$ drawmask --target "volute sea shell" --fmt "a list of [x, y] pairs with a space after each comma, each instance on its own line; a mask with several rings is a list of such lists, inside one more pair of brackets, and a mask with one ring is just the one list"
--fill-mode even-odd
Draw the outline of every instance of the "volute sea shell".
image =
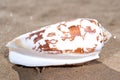
[[9, 47], [9, 59], [11, 63], [27, 66], [50, 66], [57, 65], [74, 64], [81, 63], [93, 60], [99, 58], [99, 54], [102, 48], [106, 42], [110, 39], [111, 35], [106, 29], [104, 29], [98, 21], [94, 19], [85, 18], [75, 19], [77, 20], [66, 21], [60, 22], [55, 24], [40, 28], [39, 30], [36, 30], [22, 35], [16, 38], [9, 42], [8, 41], [7, 47]]

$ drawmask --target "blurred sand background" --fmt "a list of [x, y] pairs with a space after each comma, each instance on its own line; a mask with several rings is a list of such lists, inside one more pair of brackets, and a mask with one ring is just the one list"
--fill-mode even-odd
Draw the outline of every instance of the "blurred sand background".
[[[118, 0], [0, 0], [0, 80], [120, 80], [120, 1]], [[10, 63], [7, 56], [8, 52], [8, 48], [5, 47], [6, 43], [16, 37], [20, 35], [33, 30], [38, 29], [43, 26], [51, 24], [65, 20], [69, 20], [79, 18], [94, 18], [100, 21], [101, 24], [112, 33], [113, 36], [116, 36], [116, 38], [111, 38], [111, 39], [104, 47], [100, 55], [100, 59], [93, 61], [90, 62], [83, 65], [78, 66], [56, 67], [48, 67], [39, 74], [36, 72], [34, 68], [23, 67], [14, 65]]]

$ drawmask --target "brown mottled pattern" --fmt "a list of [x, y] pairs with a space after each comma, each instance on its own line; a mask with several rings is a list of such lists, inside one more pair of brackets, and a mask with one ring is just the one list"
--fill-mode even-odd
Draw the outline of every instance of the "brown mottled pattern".
[[85, 32], [94, 33], [96, 32], [96, 29], [93, 29], [92, 31], [91, 26], [87, 26], [86, 25]]
[[62, 52], [67, 53], [72, 53], [72, 50], [65, 50]]
[[[92, 48], [86, 48], [87, 51], [83, 51], [85, 50], [82, 48], [77, 48], [77, 49], [73, 51], [72, 49], [68, 50], [58, 50], [56, 47], [56, 43], [59, 41], [55, 39], [50, 39], [52, 40], [45, 40], [45, 44], [43, 45], [42, 45], [39, 43], [38, 42], [39, 46], [37, 47], [35, 46], [31, 49], [42, 52], [43, 51], [49, 51], [47, 52], [51, 51], [55, 51], [57, 53], [77, 53], [81, 54], [85, 52], [86, 53], [93, 52], [94, 52], [94, 51], [96, 47]], [[68, 40], [73, 41], [74, 40], [76, 36], [80, 36], [84, 39], [85, 36], [87, 32], [90, 33], [95, 33], [96, 31], [96, 29], [93, 29], [92, 31], [91, 26], [86, 26], [86, 27], [85, 29], [84, 27], [85, 34], [83, 35], [81, 35], [80, 28], [84, 28], [83, 27], [80, 26], [82, 25], [73, 25], [68, 28], [69, 30], [69, 32], [62, 31], [61, 26], [64, 27], [62, 26], [66, 27], [66, 24], [61, 24], [57, 27], [58, 29], [58, 30], [62, 32], [64, 35], [65, 36], [61, 36], [61, 38], [64, 42], [66, 39], [70, 39]], [[30, 34], [29, 37], [25, 38], [27, 39], [31, 39], [32, 36], [37, 35], [34, 39], [34, 41], [33, 39], [34, 44], [43, 38], [42, 35], [43, 32], [44, 34], [45, 30], [43, 30], [33, 33]], [[56, 33], [55, 32], [51, 32], [47, 34], [47, 37], [51, 37], [56, 36]], [[93, 20], [92, 20], [89, 22], [95, 23], [97, 23]], [[50, 44], [54, 46], [52, 48], [49, 46]], [[99, 36], [95, 38], [97, 39], [98, 41]], [[71, 36], [68, 36], [69, 35]]]
[[58, 28], [57, 26], [58, 30], [59, 30], [63, 32], [65, 32], [61, 30], [61, 26], [67, 27], [66, 26], [65, 24], [60, 24], [59, 26], [58, 24]]
[[99, 24], [94, 20], [90, 19], [89, 21], [92, 23], [96, 24], [95, 25]]
[[25, 38], [27, 39], [31, 39], [34, 35], [37, 35], [37, 37], [35, 37], [33, 41], [34, 43], [34, 44], [41, 39], [42, 39], [42, 34], [40, 33], [44, 33], [45, 30], [40, 30], [42, 31], [35, 32], [30, 34], [29, 37]]
[[[58, 53], [62, 52], [56, 48], [51, 48], [50, 49], [49, 44], [54, 44], [58, 41], [54, 39], [51, 40], [45, 40], [46, 44], [42, 45], [41, 46], [40, 42], [38, 47], [34, 46], [32, 49], [37, 51], [41, 51], [39, 52], [44, 51], [58, 51]], [[38, 35], [34, 38], [34, 41], [33, 39], [34, 44], [43, 38], [42, 36], [42, 32], [43, 34], [45, 30], [40, 30], [42, 31], [35, 32], [30, 34], [26, 39], [31, 39], [34, 35]], [[51, 32], [53, 33], [49, 33], [48, 36], [49, 37], [55, 36], [55, 33]]]
[[64, 42], [66, 39], [71, 39], [71, 37], [67, 35], [71, 34], [68, 32], [63, 32], [64, 36], [61, 37]]
[[57, 51], [58, 53], [62, 53], [61, 50], [56, 49], [58, 48], [50, 48], [49, 45], [51, 43], [50, 40], [45, 40], [46, 44], [42, 45], [39, 44], [39, 47], [36, 49], [39, 50], [40, 49], [44, 51]]
[[48, 34], [47, 37], [51, 37], [57, 35], [53, 32], [52, 32]]
[[80, 31], [79, 26], [70, 26], [69, 29], [71, 37], [71, 41], [72, 39], [73, 41], [76, 36], [80, 36], [81, 35]]
[[76, 53], [84, 53], [84, 49], [82, 48], [78, 48], [73, 52]]
[[57, 27], [58, 29], [58, 30], [62, 32], [64, 35], [65, 36], [61, 36], [62, 40], [65, 41], [66, 39], [70, 39], [72, 37], [67, 36], [71, 33], [67, 32], [61, 30], [61, 26], [67, 27], [66, 26], [65, 24], [61, 24]]
[[87, 50], [86, 54], [87, 53], [89, 53], [94, 52], [94, 51], [96, 47], [92, 47], [94, 48], [86, 48]]

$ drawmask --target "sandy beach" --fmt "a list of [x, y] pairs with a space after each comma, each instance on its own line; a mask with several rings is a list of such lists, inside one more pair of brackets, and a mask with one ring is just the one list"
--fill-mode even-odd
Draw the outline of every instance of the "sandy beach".
[[[120, 80], [120, 1], [118, 0], [0, 0], [0, 80]], [[4, 46], [8, 43], [7, 42], [20, 35], [40, 28], [41, 27], [48, 25], [53, 24], [57, 22], [74, 19], [76, 19], [77, 18], [94, 18], [98, 20], [108, 31], [112, 33], [113, 36], [109, 41], [104, 47], [102, 51], [101, 50], [100, 58], [96, 60], [80, 65], [74, 66], [65, 66], [47, 67], [40, 73], [36, 72], [35, 68], [31, 68], [22, 66], [15, 65], [10, 63], [8, 59], [8, 48]]]

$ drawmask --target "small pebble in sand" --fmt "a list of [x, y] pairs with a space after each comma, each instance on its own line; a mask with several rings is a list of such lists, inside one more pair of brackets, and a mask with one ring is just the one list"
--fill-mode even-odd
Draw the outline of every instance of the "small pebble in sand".
[[10, 16], [11, 17], [13, 17], [13, 13], [11, 11]]
[[116, 36], [113, 36], [114, 39], [116, 39]]
[[32, 18], [34, 17], [30, 16], [30, 20], [34, 19]]

